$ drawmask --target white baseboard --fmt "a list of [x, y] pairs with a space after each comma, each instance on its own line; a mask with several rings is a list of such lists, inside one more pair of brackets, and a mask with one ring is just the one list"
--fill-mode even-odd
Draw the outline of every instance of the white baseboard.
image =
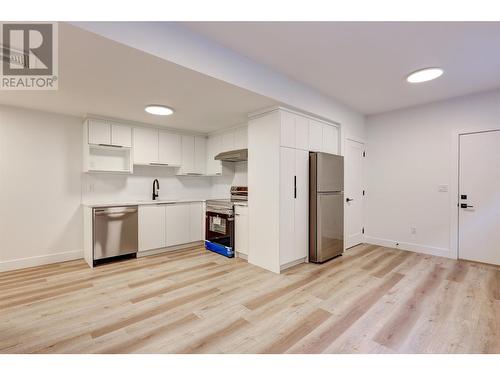
[[285, 270], [294, 266], [302, 263], [306, 263], [307, 261], [307, 257], [304, 257], [288, 263], [284, 264], [280, 266], [280, 272]]
[[162, 248], [143, 251], [138, 252], [137, 255], [138, 258], [152, 255], [156, 255], [161, 253], [170, 252], [178, 250], [186, 249], [188, 248], [201, 246], [203, 245], [203, 241], [196, 241], [194, 242], [178, 245]]
[[77, 251], [72, 251], [38, 256], [26, 258], [17, 259], [6, 261], [0, 261], [0, 272], [8, 271], [25, 268], [39, 266], [48, 264], [55, 263], [63, 262], [83, 258], [83, 250], [75, 250]]
[[[405, 242], [401, 242], [394, 240], [383, 239], [369, 236], [365, 236], [364, 241], [365, 243], [377, 245], [391, 248], [395, 248], [420, 253], [454, 259], [456, 259], [456, 255], [449, 249], [429, 246], [418, 244]], [[398, 243], [400, 245], [395, 245]]]

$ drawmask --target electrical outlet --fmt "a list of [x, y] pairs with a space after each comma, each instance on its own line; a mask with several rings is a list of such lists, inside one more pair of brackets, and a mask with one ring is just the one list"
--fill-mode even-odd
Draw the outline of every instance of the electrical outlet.
[[441, 192], [448, 192], [448, 185], [442, 184], [444, 185], [438, 185], [438, 191]]
[[410, 227], [410, 233], [414, 235], [415, 233], [416, 235], [416, 227], [412, 227], [414, 226]]

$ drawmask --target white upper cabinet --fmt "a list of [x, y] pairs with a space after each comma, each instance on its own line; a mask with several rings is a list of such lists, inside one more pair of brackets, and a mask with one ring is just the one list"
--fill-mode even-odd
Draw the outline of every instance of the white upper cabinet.
[[312, 119], [309, 119], [309, 151], [321, 152], [323, 147], [323, 139], [322, 141], [323, 133], [323, 123]]
[[114, 146], [128, 147], [128, 148], [132, 147], [132, 130], [130, 126], [113, 123], [111, 125], [111, 144]]
[[289, 112], [285, 111], [281, 111], [281, 122], [280, 126], [281, 138], [281, 145], [285, 147], [295, 148], [295, 138], [296, 140], [295, 131], [295, 115]]
[[194, 149], [195, 145], [194, 138], [196, 137], [189, 135], [182, 135], [182, 158], [181, 167], [178, 174], [187, 174], [194, 173]]
[[295, 115], [295, 148], [303, 150], [309, 150], [309, 119], [298, 115]]
[[134, 152], [133, 155], [134, 160], [134, 164], [155, 164], [159, 163], [158, 156], [158, 129], [142, 128], [133, 128], [134, 136], [133, 148]]
[[193, 172], [197, 174], [202, 175], [206, 174], [206, 138], [203, 136], [194, 136], [194, 167]]
[[218, 135], [210, 135], [207, 140], [206, 153], [206, 171], [207, 175], [222, 175], [222, 161], [214, 159], [217, 154], [221, 152], [222, 148], [222, 139], [221, 135], [217, 134]]
[[181, 166], [182, 158], [182, 144], [181, 135], [165, 131], [159, 130], [159, 162], [171, 166]]
[[305, 117], [291, 113], [287, 111], [281, 111], [281, 146], [305, 150], [309, 150], [309, 120]]
[[241, 149], [246, 149], [248, 146], [248, 128], [247, 126], [243, 126], [234, 130], [234, 147], [236, 150]]
[[131, 127], [123, 125], [100, 120], [88, 120], [88, 143], [98, 145], [111, 146], [132, 147], [132, 132]]
[[335, 126], [327, 124], [323, 124], [322, 134], [322, 151], [326, 153], [337, 154], [339, 153], [338, 150], [339, 141], [338, 136], [338, 128]]
[[88, 143], [98, 145], [111, 145], [111, 128], [109, 123], [104, 121], [96, 120], [88, 120]]
[[221, 152], [230, 151], [235, 150], [235, 135], [234, 131], [231, 130], [222, 134], [222, 148]]

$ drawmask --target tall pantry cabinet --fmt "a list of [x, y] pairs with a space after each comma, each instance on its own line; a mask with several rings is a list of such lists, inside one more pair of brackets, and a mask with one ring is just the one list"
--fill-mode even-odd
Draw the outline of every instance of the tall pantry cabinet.
[[339, 126], [282, 108], [278, 108], [255, 116], [250, 119], [248, 127], [248, 187], [249, 247], [248, 262], [277, 273], [289, 267], [308, 260], [309, 198], [309, 151], [316, 151], [332, 153], [338, 153]]

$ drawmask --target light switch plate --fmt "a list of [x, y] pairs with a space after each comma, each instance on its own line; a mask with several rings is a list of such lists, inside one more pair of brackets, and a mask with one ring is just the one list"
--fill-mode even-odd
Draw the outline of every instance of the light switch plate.
[[448, 192], [448, 185], [438, 185], [438, 191], [441, 192]]

